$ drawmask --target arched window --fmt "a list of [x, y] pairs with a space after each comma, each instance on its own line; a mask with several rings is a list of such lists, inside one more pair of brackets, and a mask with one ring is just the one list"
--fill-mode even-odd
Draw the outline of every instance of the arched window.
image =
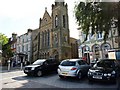
[[63, 26], [65, 29], [66, 25], [65, 27], [65, 20], [66, 22], [65, 17], [65, 15], [63, 15]]
[[48, 29], [47, 36], [47, 45], [49, 48], [50, 44], [50, 33]]
[[100, 58], [100, 46], [97, 44], [96, 44], [92, 46], [92, 48], [94, 55], [94, 60], [96, 58]]
[[108, 58], [108, 49], [109, 51], [111, 47], [109, 43], [105, 43], [101, 45], [102, 53], [102, 57], [104, 58]]
[[47, 45], [47, 32], [45, 30], [45, 41], [44, 42], [46, 48]]
[[58, 16], [56, 14], [55, 19], [55, 27], [58, 27]]
[[44, 47], [44, 32], [42, 32], [42, 44], [43, 42], [42, 47]]

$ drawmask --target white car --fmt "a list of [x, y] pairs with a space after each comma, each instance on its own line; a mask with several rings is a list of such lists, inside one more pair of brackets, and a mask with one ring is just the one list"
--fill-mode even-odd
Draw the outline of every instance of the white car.
[[87, 73], [89, 69], [91, 66], [87, 64], [88, 63], [81, 59], [65, 59], [67, 60], [63, 60], [58, 67], [58, 71], [57, 69], [59, 77], [61, 78], [70, 76], [71, 77], [77, 77], [79, 79], [83, 78], [81, 77], [88, 74]]

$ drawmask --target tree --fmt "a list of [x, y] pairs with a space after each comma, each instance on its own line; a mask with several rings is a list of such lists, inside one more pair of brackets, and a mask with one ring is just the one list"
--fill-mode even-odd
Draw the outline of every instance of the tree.
[[6, 45], [4, 44], [8, 43], [8, 39], [7, 36], [3, 35], [5, 34], [0, 33], [0, 45]]
[[1, 46], [0, 51], [2, 48], [2, 57], [9, 58], [13, 56], [13, 52], [11, 51], [11, 47], [8, 41], [7, 35], [6, 37], [4, 34], [0, 33], [0, 48]]
[[10, 44], [7, 44], [3, 45], [2, 49], [3, 51], [2, 56], [6, 58], [10, 58], [13, 57], [13, 51], [12, 53]]
[[86, 37], [84, 41], [88, 40], [87, 39], [87, 37], [90, 31], [90, 27], [91, 29], [91, 31], [92, 35], [99, 32], [102, 33], [104, 32], [104, 40], [106, 41], [107, 38], [109, 34], [109, 29], [110, 31], [111, 27], [113, 24], [114, 23], [117, 28], [118, 18], [118, 3], [116, 2], [111, 2], [113, 3], [107, 2], [85, 2], [87, 3], [83, 2], [81, 2], [77, 5], [75, 5], [75, 16], [79, 26], [79, 30], [80, 28], [86, 35]]

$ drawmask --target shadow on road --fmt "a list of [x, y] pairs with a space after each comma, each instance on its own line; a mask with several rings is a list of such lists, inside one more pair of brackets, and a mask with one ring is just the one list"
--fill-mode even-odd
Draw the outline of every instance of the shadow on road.
[[[88, 77], [85, 77], [79, 80], [80, 79], [74, 78], [66, 77], [62, 79], [60, 79], [58, 75], [56, 74], [58, 73], [49, 73], [51, 74], [47, 74], [42, 77], [29, 76], [25, 75], [26, 76], [20, 76], [12, 78], [14, 80], [17, 82], [21, 82], [22, 85], [18, 88], [12, 89], [13, 90], [25, 90], [29, 89], [30, 90], [35, 90], [33, 89], [38, 90], [46, 90], [44, 89], [49, 90], [65, 90], [63, 89], [67, 90], [65, 89], [70, 90], [104, 90], [106, 89], [102, 89], [98, 88], [100, 89], [93, 87], [96, 86], [101, 86], [105, 87], [104, 86], [109, 88], [109, 86], [116, 86], [116, 89], [108, 89], [111, 90], [120, 90], [120, 77], [118, 80], [116, 84], [115, 83], [105, 82], [97, 82], [99, 81], [89, 82], [87, 78]], [[51, 80], [55, 79], [56, 83], [65, 83], [63, 84], [69, 83], [74, 85], [78, 84], [79, 85], [83, 85], [92, 86], [89, 88], [79, 88], [81, 89], [77, 88], [78, 89], [72, 88], [63, 88], [61, 89], [60, 87], [56, 86], [53, 84], [48, 85], [47, 83], [42, 83], [41, 79], [42, 80], [48, 80], [49, 83], [49, 78], [51, 78]], [[4, 90], [12, 90], [10, 89], [1, 89]], [[107, 88], [106, 90], [108, 90]]]

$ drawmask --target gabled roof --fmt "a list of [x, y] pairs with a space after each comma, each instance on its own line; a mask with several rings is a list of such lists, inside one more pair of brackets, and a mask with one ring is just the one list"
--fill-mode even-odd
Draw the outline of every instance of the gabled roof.
[[45, 19], [46, 17], [51, 19], [51, 16], [49, 14], [47, 10], [47, 8], [45, 8], [45, 12], [42, 19]]
[[47, 8], [45, 8], [45, 12], [42, 19], [40, 19], [40, 27], [44, 26], [51, 23], [52, 20], [51, 17], [47, 11]]

